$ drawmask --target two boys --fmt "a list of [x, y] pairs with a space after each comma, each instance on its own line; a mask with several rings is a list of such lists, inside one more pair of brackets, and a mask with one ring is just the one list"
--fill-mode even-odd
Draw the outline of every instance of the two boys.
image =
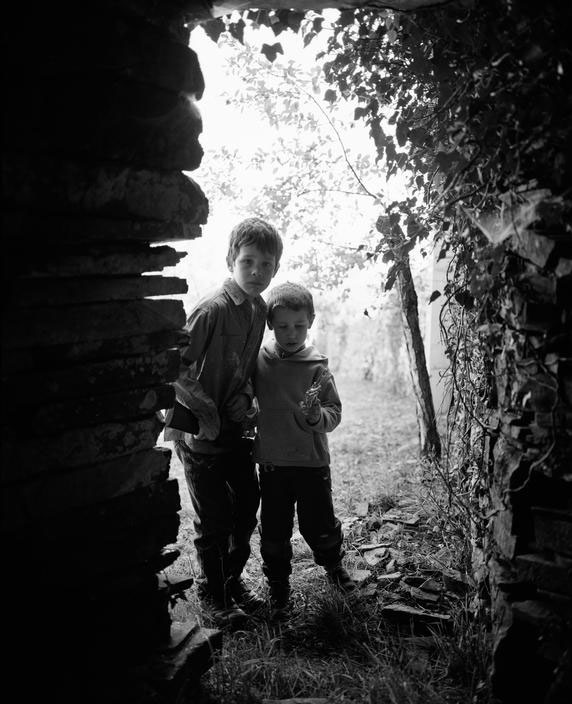
[[[250, 539], [257, 523], [256, 516], [260, 502], [260, 492], [251, 439], [245, 429], [254, 412], [254, 389], [252, 385], [268, 310], [261, 296], [278, 270], [283, 248], [281, 238], [273, 226], [258, 218], [247, 218], [232, 230], [226, 263], [232, 276], [218, 289], [198, 302], [187, 321], [190, 343], [183, 351], [180, 375], [175, 385], [178, 402], [195, 417], [198, 427], [186, 432], [169, 427], [172, 414], [167, 414], [165, 439], [171, 440], [182, 463], [194, 511], [195, 545], [200, 572], [197, 584], [199, 600], [218, 625], [237, 627], [264, 602], [247, 587], [241, 575], [250, 554]], [[271, 590], [274, 606], [284, 608], [287, 598], [285, 563], [288, 552], [285, 546], [287, 530], [281, 529], [279, 543], [283, 548], [275, 568], [275, 530], [271, 522], [265, 539], [263, 519], [262, 534], [264, 569], [270, 582], [282, 585], [281, 599], [276, 599], [278, 589]], [[300, 412], [310, 435], [324, 433], [334, 420], [339, 423], [341, 408], [336, 411], [321, 409], [315, 403]], [[333, 550], [341, 547], [341, 531], [330, 518]], [[308, 327], [298, 334], [295, 352], [300, 352], [313, 314], [313, 309], [307, 311]], [[285, 307], [279, 304], [274, 307], [271, 325], [281, 325]], [[329, 547], [315, 542], [313, 530], [308, 529], [307, 535], [323, 561], [322, 552]], [[265, 384], [259, 377], [256, 394], [263, 393]], [[329, 424], [322, 418], [322, 413], [334, 414]], [[262, 406], [259, 425], [266, 414]], [[303, 455], [292, 455], [297, 463]], [[291, 342], [283, 338], [287, 349]]]

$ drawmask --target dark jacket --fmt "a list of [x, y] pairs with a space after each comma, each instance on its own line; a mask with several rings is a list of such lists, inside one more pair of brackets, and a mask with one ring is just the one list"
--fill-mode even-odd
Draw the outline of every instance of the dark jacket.
[[[194, 435], [169, 428], [165, 431], [165, 440], [183, 439], [192, 451], [215, 454], [231, 450], [235, 447], [242, 434], [242, 425], [231, 421], [226, 415], [225, 406], [232, 397], [244, 392], [252, 399], [251, 380], [263, 335], [266, 315], [266, 305], [260, 295], [251, 301], [233, 279], [227, 279], [221, 287], [198, 302], [189, 317], [185, 328], [190, 336], [190, 345], [183, 350], [179, 377], [175, 385], [177, 400], [192, 411], [199, 420], [200, 432]], [[166, 420], [168, 426], [169, 420], [168, 414]]]

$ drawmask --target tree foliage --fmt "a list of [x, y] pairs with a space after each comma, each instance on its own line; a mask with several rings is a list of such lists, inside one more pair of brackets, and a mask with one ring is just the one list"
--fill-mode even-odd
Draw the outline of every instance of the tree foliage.
[[[234, 87], [225, 90], [224, 97], [229, 107], [228, 115], [239, 113], [261, 129], [255, 149], [224, 146], [208, 151], [201, 168], [200, 180], [209, 195], [230, 200], [245, 212], [263, 217], [274, 223], [289, 242], [288, 253], [290, 265], [304, 272], [306, 283], [317, 290], [326, 290], [342, 286], [348, 272], [355, 267], [363, 267], [367, 261], [364, 245], [360, 247], [359, 238], [367, 240], [370, 226], [367, 218], [360, 215], [364, 200], [372, 201], [373, 197], [359, 179], [378, 178], [374, 157], [346, 147], [340, 133], [347, 129], [337, 107], [326, 113], [321, 95], [320, 65], [306, 68], [290, 59], [271, 62], [250, 43], [239, 44], [228, 31], [218, 37]], [[303, 247], [289, 246], [296, 242], [303, 243]], [[365, 229], [356, 239], [360, 227]]]
[[[485, 224], [506, 209], [515, 212], [520, 204], [529, 202], [530, 194], [546, 187], [557, 196], [571, 183], [568, 149], [570, 102], [570, 48], [568, 36], [570, 9], [496, 0], [477, 3], [459, 3], [411, 14], [361, 9], [351, 18], [343, 13], [330, 42], [324, 70], [341, 95], [353, 94], [361, 101], [354, 117], [367, 121], [380, 160], [384, 159], [388, 176], [400, 169], [410, 173], [410, 186], [423, 193], [421, 202], [396, 204], [404, 240], [424, 238], [430, 230], [442, 239], [445, 250], [467, 244], [469, 238], [483, 244], [482, 234], [494, 239]], [[398, 234], [394, 213], [387, 234], [389, 241]]]
[[[511, 222], [524, 206], [537, 206], [539, 188], [557, 199], [569, 188], [571, 166], [569, 140], [572, 88], [569, 33], [572, 10], [567, 4], [543, 4], [505, 0], [460, 1], [409, 13], [374, 8], [340, 11], [322, 59], [325, 76], [331, 84], [323, 97], [333, 104], [339, 96], [359, 100], [353, 118], [367, 122], [378, 159], [388, 178], [400, 171], [408, 173], [412, 197], [402, 202], [388, 203], [385, 215], [388, 227], [373, 253], [395, 259], [429, 235], [443, 242], [443, 252], [464, 249], [463, 262], [474, 259], [474, 248], [498, 243], [504, 233], [498, 222]], [[307, 45], [324, 29], [324, 18], [315, 12], [252, 10], [224, 21], [232, 35], [240, 37], [246, 23], [269, 25], [277, 38], [285, 30], [300, 31]]]

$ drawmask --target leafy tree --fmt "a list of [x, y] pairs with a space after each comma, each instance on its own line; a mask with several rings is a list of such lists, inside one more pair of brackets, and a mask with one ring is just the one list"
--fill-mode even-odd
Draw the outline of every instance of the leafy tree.
[[[411, 14], [374, 10], [342, 13], [329, 42], [323, 70], [341, 96], [354, 95], [359, 101], [354, 118], [367, 122], [379, 159], [385, 161], [388, 175], [405, 170], [414, 197], [389, 205], [375, 253], [392, 263], [387, 286], [407, 275], [407, 254], [416, 242], [432, 241], [440, 247], [440, 257], [452, 257], [451, 276], [443, 292], [459, 326], [471, 324], [484, 332], [482, 339], [451, 329], [449, 350], [456, 390], [473, 387], [472, 374], [485, 386], [492, 377], [485, 371], [501, 340], [507, 293], [516, 282], [506, 264], [504, 239], [537, 221], [562, 227], [571, 174], [570, 141], [571, 88], [570, 7], [503, 0], [487, 0], [478, 4], [460, 2]], [[486, 390], [474, 395], [474, 400], [463, 399], [463, 406], [482, 412], [480, 399]], [[459, 341], [481, 347], [482, 367], [470, 349], [459, 349]]]

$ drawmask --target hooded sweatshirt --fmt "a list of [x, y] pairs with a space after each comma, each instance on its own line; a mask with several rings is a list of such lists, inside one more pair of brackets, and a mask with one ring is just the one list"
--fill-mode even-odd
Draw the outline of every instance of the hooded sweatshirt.
[[282, 357], [274, 340], [263, 345], [259, 353], [254, 380], [255, 393], [259, 404], [258, 429], [255, 444], [255, 458], [258, 463], [266, 463], [282, 466], [300, 466], [317, 467], [329, 464], [330, 458], [326, 433], [335, 429], [341, 420], [341, 402], [333, 378], [327, 374], [318, 395], [321, 405], [321, 416], [316, 424], [310, 425], [303, 414], [299, 404], [304, 398], [305, 393], [320, 377], [327, 368], [328, 358], [310, 345], [291, 355]]

